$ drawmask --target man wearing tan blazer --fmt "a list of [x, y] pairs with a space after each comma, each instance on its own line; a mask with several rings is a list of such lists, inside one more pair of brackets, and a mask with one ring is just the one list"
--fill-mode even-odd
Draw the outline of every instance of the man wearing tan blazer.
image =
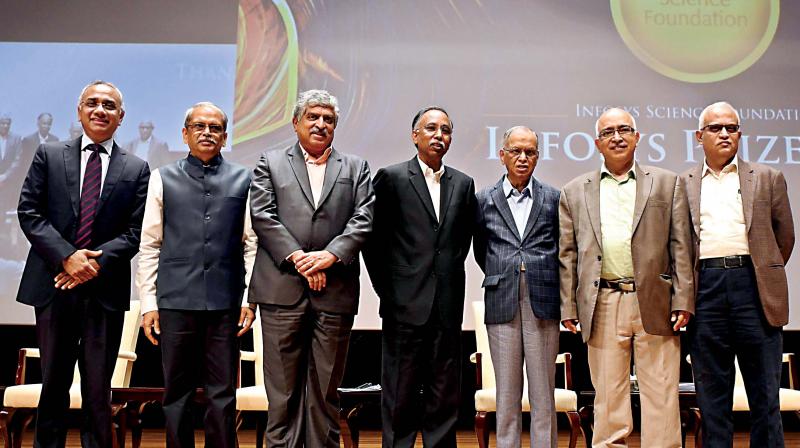
[[690, 349], [698, 402], [703, 418], [703, 438], [705, 447], [731, 447], [733, 434], [732, 406], [735, 373], [734, 356], [738, 361], [747, 393], [752, 423], [750, 446], [767, 447], [784, 447], [780, 413], [779, 390], [782, 365], [782, 326], [788, 322], [788, 290], [785, 269], [794, 245], [794, 229], [786, 182], [781, 172], [763, 165], [748, 162], [736, 156], [741, 135], [738, 113], [729, 103], [720, 102], [708, 106], [700, 116], [696, 139], [703, 145], [705, 161], [681, 175], [686, 184], [692, 223], [694, 250], [694, 269], [697, 288], [697, 316], [689, 327]]
[[629, 368], [633, 348], [641, 396], [642, 418], [641, 445], [652, 448], [681, 446], [678, 389], [680, 358], [680, 341], [675, 332], [687, 323], [694, 308], [694, 291], [691, 264], [691, 242], [688, 205], [683, 185], [677, 175], [666, 170], [635, 164], [634, 153], [639, 137], [633, 117], [624, 110], [615, 108], [604, 112], [596, 123], [597, 138], [594, 143], [605, 159], [601, 169], [577, 177], [562, 188], [559, 209], [560, 231], [559, 249], [561, 290], [561, 319], [565, 327], [575, 334], [579, 321], [584, 340], [588, 345], [588, 356], [591, 376], [596, 392], [594, 407], [595, 422], [592, 446], [597, 447], [624, 447], [633, 428], [630, 403]]

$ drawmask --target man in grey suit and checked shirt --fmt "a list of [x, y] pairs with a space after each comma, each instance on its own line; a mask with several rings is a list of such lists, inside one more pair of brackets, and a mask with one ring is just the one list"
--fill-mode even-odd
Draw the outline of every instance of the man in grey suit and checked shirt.
[[505, 132], [499, 156], [508, 173], [496, 184], [477, 193], [478, 208], [476, 232], [474, 238], [474, 253], [477, 262], [486, 275], [483, 285], [485, 289], [485, 319], [497, 387], [497, 446], [502, 447], [519, 447], [522, 427], [521, 400], [523, 389], [523, 361], [526, 365], [529, 397], [531, 405], [531, 447], [557, 447], [557, 434], [554, 396], [555, 378], [555, 359], [558, 351], [560, 308], [558, 265], [558, 190], [540, 182], [532, 176], [538, 160], [538, 137], [530, 128], [516, 125]]

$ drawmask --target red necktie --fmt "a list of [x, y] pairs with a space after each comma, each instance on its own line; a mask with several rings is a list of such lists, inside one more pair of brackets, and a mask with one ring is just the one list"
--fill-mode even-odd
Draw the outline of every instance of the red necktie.
[[77, 248], [81, 249], [88, 248], [92, 242], [92, 230], [97, 208], [101, 188], [102, 168], [99, 152], [106, 152], [102, 145], [92, 144], [85, 149], [92, 152], [87, 162], [83, 180], [80, 204], [79, 222], [75, 244]]

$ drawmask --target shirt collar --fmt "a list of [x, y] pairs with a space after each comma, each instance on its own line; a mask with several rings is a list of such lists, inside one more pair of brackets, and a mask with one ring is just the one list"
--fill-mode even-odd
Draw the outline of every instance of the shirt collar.
[[[107, 154], [111, 155], [112, 150], [114, 145], [113, 142], [113, 138], [112, 138], [100, 143], [99, 143], [106, 151]], [[81, 151], [86, 150], [87, 146], [96, 143], [89, 139], [85, 134], [81, 136]]]
[[310, 158], [313, 157], [303, 148], [302, 144], [298, 143], [304, 158], [305, 163], [311, 165], [325, 165], [332, 151], [332, 146], [327, 148], [320, 157], [314, 159]]
[[505, 174], [502, 184], [504, 195], [507, 199], [510, 196], [515, 196], [524, 194], [524, 192], [527, 188], [529, 196], [531, 195], [533, 179], [533, 176], [530, 177], [527, 185], [523, 188], [522, 192], [513, 187], [508, 178]]
[[444, 164], [442, 164], [439, 170], [435, 171], [426, 164], [417, 156], [417, 159], [424, 177], [428, 178], [432, 178], [436, 183], [439, 183], [443, 174], [445, 170]]
[[[732, 160], [728, 165], [724, 166], [720, 172], [720, 174], [725, 173], [731, 172], [738, 173], [738, 156], [734, 156]], [[704, 178], [707, 173], [711, 173], [712, 175], [716, 176], [711, 168], [707, 164], [707, 159], [704, 159], [701, 179], [703, 176]]]
[[[601, 179], [608, 176], [616, 180], [616, 179], [603, 162], [600, 169], [601, 175]], [[636, 179], [636, 172], [635, 174], [636, 163], [634, 163], [628, 171], [626, 179]]]
[[187, 154], [187, 162], [193, 165], [200, 167], [215, 167], [219, 165], [222, 161], [222, 157], [221, 153], [216, 155], [211, 159], [210, 159], [208, 163], [205, 163], [191, 154]]

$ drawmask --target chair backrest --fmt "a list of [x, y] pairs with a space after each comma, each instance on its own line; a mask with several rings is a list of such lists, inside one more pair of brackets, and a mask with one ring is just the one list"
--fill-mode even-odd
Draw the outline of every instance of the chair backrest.
[[[135, 353], [141, 321], [140, 301], [130, 301], [130, 309], [125, 312], [119, 352], [126, 352]], [[111, 388], [129, 387], [133, 365], [132, 360], [121, 358], [117, 358], [111, 381]], [[80, 376], [78, 367], [76, 363], [73, 379], [73, 384], [80, 383]]]
[[482, 385], [484, 389], [491, 389], [496, 387], [496, 383], [492, 361], [489, 346], [487, 329], [484, 322], [485, 308], [485, 303], [481, 300], [472, 301], [472, 308], [473, 312], [476, 342], [476, 351], [481, 353], [482, 377]]
[[260, 319], [260, 310], [255, 310], [255, 318], [251, 329], [253, 336], [254, 364], [254, 373], [255, 385], [263, 386], [265, 384], [264, 379], [263, 356], [263, 343]]

